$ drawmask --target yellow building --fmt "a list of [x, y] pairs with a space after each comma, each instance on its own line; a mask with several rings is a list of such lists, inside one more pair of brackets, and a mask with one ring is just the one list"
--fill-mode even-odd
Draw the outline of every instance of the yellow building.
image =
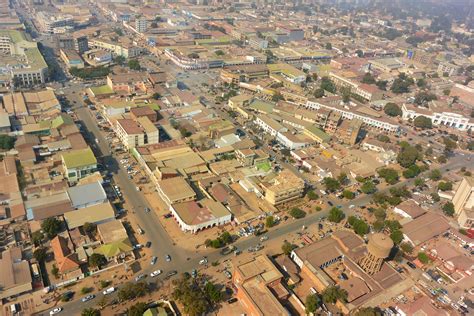
[[278, 205], [299, 198], [303, 195], [304, 187], [304, 181], [298, 177], [288, 170], [284, 170], [269, 183], [260, 183], [265, 192], [265, 199], [273, 205]]

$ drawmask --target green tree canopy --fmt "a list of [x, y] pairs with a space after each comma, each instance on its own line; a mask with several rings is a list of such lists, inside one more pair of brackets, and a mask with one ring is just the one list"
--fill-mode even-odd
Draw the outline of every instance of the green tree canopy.
[[81, 316], [99, 316], [101, 315], [100, 310], [92, 308], [87, 308], [83, 310], [82, 309]]
[[270, 228], [274, 226], [275, 225], [275, 221], [273, 216], [268, 216], [266, 217], [265, 226], [268, 228]]
[[420, 115], [421, 116], [417, 116], [414, 120], [414, 126], [418, 128], [425, 129], [431, 129], [432, 127], [432, 122], [430, 118]]
[[361, 187], [361, 191], [366, 194], [372, 194], [376, 192], [377, 188], [373, 181], [369, 180], [366, 180]]
[[282, 246], [282, 250], [285, 255], [290, 255], [291, 252], [296, 248], [297, 248], [296, 245], [292, 244], [289, 242], [285, 240]]
[[383, 168], [377, 171], [380, 177], [384, 178], [384, 179], [387, 183], [392, 185], [398, 182], [399, 178], [398, 172], [395, 170], [391, 168]]
[[336, 179], [329, 177], [325, 177], [322, 182], [325, 186], [326, 190], [330, 192], [334, 192], [340, 189], [340, 183]]
[[347, 291], [336, 286], [328, 286], [322, 293], [322, 298], [324, 303], [328, 303], [335, 304], [337, 300], [339, 300], [343, 302], [347, 302], [347, 298], [348, 294]]
[[96, 253], [93, 253], [89, 258], [88, 262], [90, 267], [97, 268], [95, 267], [100, 268], [107, 263], [107, 261], [104, 255]]
[[395, 103], [390, 102], [385, 105], [384, 110], [385, 114], [386, 114], [392, 117], [400, 116], [402, 115], [402, 111], [400, 107]]
[[5, 134], [1, 134], [3, 135], [0, 135], [0, 149], [9, 150], [13, 148], [15, 143], [16, 138]]
[[306, 312], [309, 314], [310, 313], [315, 313], [317, 309], [321, 306], [322, 301], [318, 294], [308, 294], [310, 295], [306, 296], [305, 303]]
[[452, 202], [448, 202], [444, 204], [442, 208], [443, 212], [448, 216], [453, 216], [455, 212], [454, 208], [454, 204]]
[[320, 87], [325, 90], [329, 92], [334, 93], [336, 92], [336, 87], [332, 81], [327, 77], [322, 77], [321, 82], [321, 83]]
[[344, 212], [340, 209], [336, 207], [334, 207], [329, 211], [328, 220], [335, 223], [338, 223], [343, 220], [345, 216]]
[[44, 220], [41, 225], [42, 230], [46, 233], [49, 239], [51, 239], [55, 237], [60, 230], [61, 228], [61, 223], [58, 219], [54, 217], [51, 217]]
[[298, 208], [292, 208], [289, 213], [289, 215], [296, 219], [302, 218], [306, 216], [306, 212]]

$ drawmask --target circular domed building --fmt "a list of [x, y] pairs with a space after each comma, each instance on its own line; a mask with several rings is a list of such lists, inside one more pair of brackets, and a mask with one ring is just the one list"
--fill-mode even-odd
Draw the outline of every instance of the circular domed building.
[[359, 262], [359, 264], [363, 270], [372, 275], [378, 272], [381, 268], [384, 260], [389, 256], [394, 244], [390, 236], [386, 235], [382, 233], [374, 233], [368, 237], [369, 241], [367, 247], [367, 253]]

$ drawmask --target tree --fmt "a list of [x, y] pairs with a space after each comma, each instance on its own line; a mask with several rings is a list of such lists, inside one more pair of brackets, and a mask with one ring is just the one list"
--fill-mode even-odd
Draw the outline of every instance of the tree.
[[447, 202], [443, 205], [442, 209], [444, 213], [448, 216], [453, 216], [455, 212], [453, 203], [451, 202]]
[[434, 202], [438, 202], [440, 201], [440, 197], [438, 193], [436, 192], [431, 193], [430, 195]]
[[31, 239], [34, 245], [37, 246], [41, 245], [42, 241], [43, 241], [45, 236], [44, 235], [40, 230], [33, 232], [31, 236]]
[[439, 181], [442, 177], [442, 175], [439, 169], [435, 169], [431, 170], [431, 171], [429, 175], [429, 178], [434, 181]]
[[370, 84], [375, 84], [376, 82], [376, 81], [372, 75], [368, 72], [366, 72], [363, 77], [361, 81], [363, 82], [361, 83]]
[[142, 316], [147, 309], [147, 304], [143, 302], [139, 302], [129, 307], [127, 313], [128, 316]]
[[289, 213], [289, 215], [296, 219], [304, 218], [306, 216], [306, 212], [298, 208], [292, 208]]
[[323, 183], [325, 186], [326, 190], [330, 192], [334, 192], [340, 189], [340, 184], [336, 179], [329, 177], [327, 177], [323, 179]]
[[36, 260], [36, 261], [40, 263], [45, 261], [47, 255], [47, 251], [46, 248], [42, 247], [39, 247], [34, 251], [33, 256]]
[[207, 282], [204, 287], [204, 291], [207, 297], [210, 299], [212, 303], [217, 303], [221, 301], [223, 297], [223, 293], [218, 288], [215, 284], [211, 282]]
[[384, 92], [387, 88], [388, 81], [386, 80], [380, 80], [376, 82], [376, 86], [381, 90], [384, 90]]
[[423, 88], [426, 87], [427, 83], [426, 83], [425, 79], [421, 78], [420, 79], [416, 81], [416, 83], [419, 88]]
[[414, 181], [414, 185], [417, 187], [423, 187], [424, 185], [424, 180], [421, 178], [416, 178]]
[[382, 316], [385, 314], [377, 307], [365, 307], [361, 308], [355, 313], [354, 312], [354, 316]]
[[88, 262], [90, 267], [97, 268], [101, 269], [100, 268], [107, 263], [107, 261], [104, 255], [96, 253], [93, 253], [89, 258]]
[[310, 295], [306, 296], [305, 302], [305, 306], [306, 312], [307, 314], [311, 313], [315, 313], [317, 309], [321, 306], [321, 298], [316, 294], [308, 294]]
[[97, 304], [101, 310], [103, 308], [106, 306], [107, 306], [108, 302], [108, 297], [106, 296], [102, 296], [97, 303]]
[[438, 189], [442, 191], [448, 191], [452, 190], [452, 186], [453, 187], [451, 182], [447, 181], [447, 182], [442, 181], [438, 183]]
[[113, 58], [115, 59], [113, 59], [115, 63], [117, 63], [119, 65], [123, 65], [125, 62], [126, 58], [123, 56], [119, 55], [115, 57]]
[[437, 100], [437, 96], [436, 95], [425, 91], [421, 91], [416, 94], [415, 97], [414, 103], [418, 105], [424, 105], [424, 104], [433, 100]]
[[267, 228], [270, 228], [274, 226], [275, 225], [275, 221], [273, 216], [268, 216], [267, 215], [265, 224]]
[[384, 221], [386, 217], [386, 211], [382, 208], [378, 208], [374, 210], [374, 216], [375, 216], [377, 220], [382, 221]]
[[278, 92], [276, 93], [272, 96], [272, 100], [273, 102], [277, 102], [284, 99], [285, 98], [281, 95], [282, 94]]
[[95, 233], [97, 229], [97, 225], [94, 223], [85, 222], [83, 226], [84, 231], [88, 234], [91, 235], [95, 234]]
[[417, 256], [419, 261], [424, 264], [428, 264], [430, 261], [430, 259], [427, 254], [423, 252], [419, 252]]
[[390, 143], [390, 138], [386, 135], [382, 134], [378, 134], [380, 135], [377, 135], [377, 140], [378, 140], [385, 143]]
[[307, 196], [309, 200], [314, 201], [312, 200], [317, 200], [319, 197], [320, 196], [313, 191], [315, 190], [311, 190], [307, 192], [306, 195]]
[[342, 185], [346, 184], [348, 181], [349, 180], [346, 173], [345, 172], [341, 172], [338, 176], [337, 179], [338, 182]]
[[405, 93], [409, 92], [409, 86], [411, 85], [410, 82], [404, 79], [398, 78], [396, 78], [393, 83], [391, 87], [391, 91], [397, 94]]
[[81, 316], [100, 316], [101, 314], [99, 310], [97, 309], [91, 308], [87, 308], [83, 310], [82, 309]]
[[327, 304], [328, 303], [335, 304], [337, 300], [339, 300], [346, 303], [348, 294], [347, 291], [336, 286], [328, 286], [322, 293], [322, 298], [323, 302]]
[[399, 246], [402, 251], [407, 254], [411, 254], [412, 253], [414, 248], [413, 247], [410, 243], [406, 242], [402, 242]]
[[414, 120], [414, 126], [418, 128], [425, 129], [431, 129], [432, 127], [432, 122], [430, 118], [420, 115], [421, 116], [417, 116]]
[[141, 68], [141, 66], [138, 60], [134, 59], [128, 61], [128, 67], [133, 70], [140, 70]]
[[397, 161], [402, 167], [407, 168], [414, 164], [419, 158], [420, 154], [416, 148], [412, 146], [408, 145], [408, 146], [402, 148], [397, 157]]
[[157, 100], [161, 98], [161, 97], [160, 93], [157, 92], [153, 94], [152, 97], [153, 99]]
[[385, 114], [386, 114], [392, 117], [400, 116], [402, 115], [402, 111], [400, 107], [397, 104], [390, 102], [385, 105], [384, 110]]
[[413, 164], [407, 169], [403, 171], [403, 176], [406, 178], [413, 178], [419, 175], [421, 171], [417, 164]]
[[396, 230], [392, 232], [391, 231], [390, 237], [393, 241], [395, 245], [400, 244], [404, 237], [403, 236], [403, 232], [399, 230]]
[[129, 282], [125, 284], [118, 290], [117, 296], [121, 302], [134, 299], [140, 297], [144, 296], [148, 291], [148, 286], [146, 282], [141, 282], [133, 283]]
[[391, 168], [383, 168], [377, 171], [380, 177], [384, 178], [384, 179], [387, 183], [392, 185], [398, 182], [399, 178], [398, 172], [395, 170]]
[[13, 148], [15, 143], [16, 138], [5, 134], [1, 134], [3, 135], [0, 135], [0, 149], [9, 150]]
[[343, 220], [345, 216], [344, 212], [340, 209], [336, 207], [331, 208], [331, 209], [329, 213], [328, 220], [335, 223], [338, 223]]
[[366, 194], [371, 194], [375, 193], [377, 189], [376, 186], [373, 181], [369, 180], [368, 180], [364, 182], [364, 183], [361, 187], [361, 191]]
[[177, 280], [173, 280], [174, 289], [172, 295], [172, 297], [183, 305], [184, 314], [192, 316], [198, 316], [203, 315], [211, 308], [210, 301], [206, 296], [199, 286], [199, 284], [195, 283], [189, 278], [183, 277]]
[[364, 221], [353, 216], [350, 216], [348, 219], [349, 224], [351, 225], [354, 230], [355, 233], [361, 236], [363, 236], [369, 232], [369, 225]]
[[55, 237], [60, 230], [61, 228], [61, 223], [58, 219], [54, 217], [51, 217], [44, 220], [41, 225], [42, 230], [46, 233], [48, 238], [51, 239]]
[[332, 48], [332, 44], [330, 43], [326, 43], [325, 47], [327, 50], [331, 50]]
[[290, 255], [291, 252], [296, 248], [297, 248], [296, 245], [292, 244], [289, 242], [285, 240], [281, 248], [282, 248], [283, 253], [286, 255]]
[[314, 94], [313, 94], [315, 98], [321, 98], [323, 97], [325, 93], [324, 92], [325, 90], [321, 88], [317, 88], [319, 89], [315, 89]]
[[355, 196], [355, 194], [349, 190], [344, 190], [342, 194], [344, 198], [349, 199], [353, 199]]
[[225, 55], [224, 51], [220, 50], [216, 50], [218, 51], [215, 51], [215, 53], [217, 56], [221, 56]]
[[222, 243], [228, 244], [232, 243], [233, 239], [231, 234], [227, 231], [225, 231], [218, 237], [224, 242]]
[[57, 279], [59, 276], [59, 270], [57, 266], [55, 265], [57, 264], [53, 264], [51, 271], [51, 274]]
[[325, 90], [329, 92], [334, 93], [336, 92], [336, 87], [332, 81], [327, 77], [322, 77], [321, 82], [321, 83], [320, 87]]
[[355, 51], [355, 52], [358, 57], [361, 58], [364, 56], [364, 52], [362, 50], [358, 49]]

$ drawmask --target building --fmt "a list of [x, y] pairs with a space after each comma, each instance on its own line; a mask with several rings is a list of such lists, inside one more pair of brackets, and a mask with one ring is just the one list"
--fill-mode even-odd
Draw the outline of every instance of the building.
[[248, 41], [250, 46], [255, 49], [258, 50], [267, 49], [269, 44], [268, 40], [260, 38], [256, 36], [252, 37], [250, 37]]
[[157, 144], [159, 141], [159, 131], [158, 129], [147, 116], [142, 116], [135, 119], [118, 119], [116, 122], [116, 128], [115, 128], [118, 137], [127, 148], [133, 148], [149, 144]]
[[61, 154], [62, 162], [65, 177], [67, 178], [70, 183], [74, 183], [83, 178], [91, 174], [97, 170], [97, 161], [92, 151], [89, 147], [85, 149], [75, 150]]
[[51, 240], [51, 247], [53, 251], [56, 264], [60, 274], [64, 274], [71, 273], [78, 270], [80, 271], [80, 263], [77, 255], [72, 248], [73, 248], [71, 240], [59, 235]]
[[0, 68], [3, 73], [8, 73], [14, 85], [31, 86], [46, 82], [48, 67], [42, 55], [37, 46], [36, 42], [27, 40], [24, 32], [13, 30], [0, 30], [0, 52], [11, 56], [11, 58], [2, 57], [0, 64]]
[[115, 219], [115, 213], [113, 208], [109, 201], [99, 204], [92, 205], [76, 210], [64, 213], [64, 217], [67, 225], [70, 230], [75, 228], [82, 227], [85, 223], [89, 223], [98, 224], [107, 222]]
[[439, 125], [455, 128], [464, 131], [474, 130], [474, 120], [471, 118], [463, 114], [450, 111], [436, 110], [432, 110], [420, 107], [416, 107], [412, 105], [403, 103], [402, 108], [402, 120], [413, 120], [419, 116], [424, 116], [431, 119], [433, 125], [441, 126]]
[[442, 62], [438, 65], [437, 72], [442, 75], [447, 74], [448, 76], [452, 76], [456, 75], [460, 72], [461, 68], [460, 66], [450, 63], [446, 62]]
[[178, 176], [158, 181], [158, 191], [164, 200], [168, 205], [185, 202], [193, 201], [196, 197], [196, 193], [188, 183], [183, 177]]
[[135, 30], [140, 33], [144, 33], [147, 31], [148, 23], [146, 19], [147, 18], [142, 17], [141, 18], [137, 18], [135, 21]]
[[388, 73], [399, 69], [403, 67], [404, 63], [398, 59], [396, 58], [383, 58], [381, 59], [371, 60], [370, 63], [370, 68], [378, 70], [382, 72], [386, 72]]
[[400, 126], [394, 122], [384, 117], [378, 112], [367, 107], [363, 106], [357, 106], [353, 108], [345, 107], [341, 106], [338, 104], [329, 103], [325, 102], [325, 99], [313, 99], [306, 102], [305, 107], [313, 110], [327, 109], [327, 110], [336, 112], [341, 114], [342, 118], [348, 120], [357, 119], [362, 121], [367, 126], [378, 129], [388, 132], [396, 133], [400, 131]]
[[253, 258], [247, 258], [234, 264], [234, 268], [232, 280], [236, 290], [236, 295], [248, 315], [274, 315], [282, 316], [291, 314], [283, 305], [280, 301], [289, 298], [290, 294], [284, 285], [283, 275], [266, 255], [259, 255]]
[[[380, 100], [383, 96], [383, 92], [377, 86], [360, 83], [354, 80], [352, 73], [346, 72], [330, 72], [329, 76], [336, 86], [340, 88], [344, 88], [351, 93], [364, 99], [368, 101]], [[347, 77], [349, 74], [352, 76]]]
[[69, 69], [70, 68], [75, 68], [80, 69], [84, 68], [84, 63], [82, 59], [78, 53], [76, 51], [72, 50], [67, 50], [61, 49], [60, 52], [60, 57]]
[[474, 177], [464, 177], [456, 191], [452, 201], [457, 219], [460, 226], [465, 229], [470, 229], [474, 228]]
[[0, 266], [0, 299], [7, 299], [11, 297], [20, 295], [29, 292], [33, 289], [32, 284], [32, 280], [29, 263], [25, 260], [23, 260], [21, 248], [19, 247], [11, 247], [1, 253]]
[[97, 230], [101, 240], [103, 244], [94, 252], [102, 254], [109, 260], [114, 260], [118, 262], [125, 260], [129, 258], [134, 258], [132, 242], [129, 239], [127, 232], [121, 221], [117, 220], [112, 220], [107, 222], [103, 223], [97, 225]]
[[285, 169], [273, 179], [269, 183], [265, 182], [259, 183], [264, 190], [265, 198], [270, 204], [274, 205], [278, 205], [300, 198], [303, 194], [304, 189], [305, 185], [304, 181], [295, 175], [289, 170]]
[[67, 193], [74, 209], [79, 209], [98, 204], [105, 203], [107, 200], [107, 195], [104, 189], [99, 181], [90, 183], [79, 185], [74, 186], [67, 189]]
[[68, 28], [73, 29], [75, 24], [74, 23], [74, 19], [72, 15], [60, 15], [49, 12], [41, 11], [37, 15], [37, 20], [39, 23], [39, 25], [43, 32], [52, 34], [53, 33], [57, 33], [62, 29]]
[[420, 245], [428, 241], [433, 238], [442, 234], [450, 229], [450, 226], [447, 220], [441, 215], [432, 212], [428, 212], [403, 225], [402, 231], [404, 235], [404, 240], [410, 243], [414, 246]]
[[394, 207], [393, 211], [397, 214], [398, 214], [405, 218], [414, 219], [426, 213], [426, 209], [425, 211], [417, 202], [412, 199], [410, 199], [405, 201]]
[[68, 50], [73, 50], [77, 52], [77, 53], [81, 55], [87, 51], [89, 50], [88, 40], [87, 36], [66, 36], [59, 36], [58, 39], [58, 47], [59, 49]]
[[359, 260], [359, 264], [364, 271], [371, 275], [375, 274], [381, 270], [384, 260], [389, 257], [391, 251], [394, 245], [392, 239], [388, 236], [382, 233], [375, 233], [368, 236], [369, 240], [367, 246], [367, 254]]
[[102, 49], [111, 52], [115, 56], [121, 56], [125, 58], [133, 58], [139, 56], [141, 52], [141, 48], [135, 45], [131, 42], [119, 41], [113, 41], [108, 39], [98, 38], [90, 39], [89, 44], [90, 47], [98, 49]]
[[221, 226], [230, 223], [232, 219], [232, 215], [222, 203], [206, 198], [201, 200], [176, 203], [171, 205], [170, 208], [171, 212], [182, 231], [196, 233], [202, 230], [216, 226]]

